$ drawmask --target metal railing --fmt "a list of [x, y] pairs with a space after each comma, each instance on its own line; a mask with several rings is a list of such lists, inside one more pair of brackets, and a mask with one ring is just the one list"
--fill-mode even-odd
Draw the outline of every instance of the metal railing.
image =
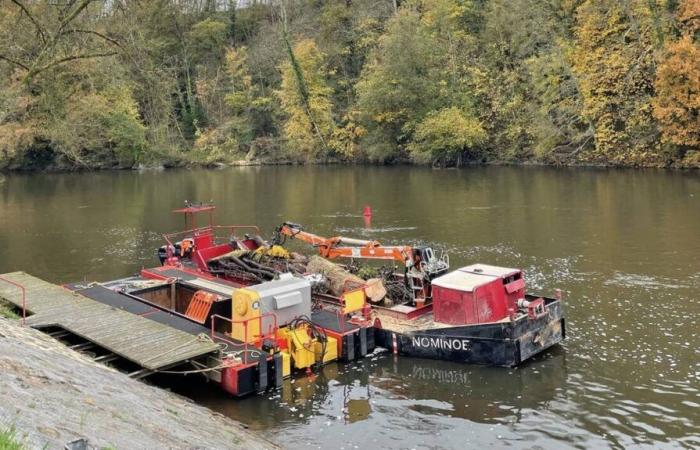
[[237, 231], [245, 229], [254, 231], [256, 235], [260, 235], [260, 230], [258, 226], [254, 225], [216, 225], [212, 226], [208, 226], [195, 228], [171, 233], [163, 234], [164, 239], [168, 245], [166, 249], [168, 257], [172, 257], [172, 250], [174, 247], [173, 241], [178, 237], [184, 237], [190, 235], [195, 237], [211, 233], [216, 236], [216, 231], [223, 230], [228, 230], [229, 236], [235, 235]]
[[[260, 349], [256, 344], [261, 342], [268, 338], [274, 339], [278, 328], [277, 317], [272, 313], [266, 313], [257, 317], [241, 320], [234, 320], [217, 314], [211, 315], [211, 336], [212, 340], [218, 339], [225, 342], [227, 341], [216, 336], [216, 330], [215, 323], [218, 318], [231, 324], [231, 332], [233, 332], [233, 327], [237, 324], [242, 324], [244, 328], [243, 355], [243, 360], [244, 364], [248, 364], [248, 357], [250, 348], [260, 351]], [[248, 323], [255, 320], [259, 321], [259, 329], [261, 333], [250, 337]], [[268, 333], [263, 332], [263, 320], [266, 318], [273, 318], [273, 324], [268, 325]], [[250, 343], [252, 337], [255, 343]]]
[[23, 286], [4, 277], [0, 277], [0, 281], [3, 281], [20, 289], [22, 294], [22, 318], [21, 323], [24, 327], [26, 320], [26, 290]]

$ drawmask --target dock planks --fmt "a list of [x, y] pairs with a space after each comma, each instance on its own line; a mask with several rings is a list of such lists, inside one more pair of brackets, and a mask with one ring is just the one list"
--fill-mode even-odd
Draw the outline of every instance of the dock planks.
[[[219, 347], [211, 341], [146, 318], [96, 301], [77, 293], [22, 272], [12, 272], [1, 276], [23, 286], [26, 290], [27, 311], [33, 315], [27, 317], [27, 324], [35, 328], [50, 326], [58, 326], [100, 346], [146, 369], [153, 371], [171, 366], [189, 359], [205, 355], [216, 351]], [[0, 280], [0, 298], [20, 307], [22, 306], [22, 295], [19, 289]]]

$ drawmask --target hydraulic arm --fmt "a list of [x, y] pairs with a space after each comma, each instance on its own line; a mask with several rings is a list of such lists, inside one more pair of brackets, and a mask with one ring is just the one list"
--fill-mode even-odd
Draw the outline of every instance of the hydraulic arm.
[[302, 225], [286, 222], [276, 229], [276, 234], [273, 240], [278, 244], [282, 244], [287, 237], [303, 241], [317, 248], [320, 255], [328, 259], [334, 259], [339, 257], [384, 260], [392, 260], [402, 264], [408, 270], [413, 269], [428, 278], [443, 273], [449, 269], [449, 264], [446, 259], [437, 259], [431, 247], [392, 246], [383, 246], [378, 241], [370, 240], [363, 240], [339, 236], [328, 238], [323, 237], [304, 231]]

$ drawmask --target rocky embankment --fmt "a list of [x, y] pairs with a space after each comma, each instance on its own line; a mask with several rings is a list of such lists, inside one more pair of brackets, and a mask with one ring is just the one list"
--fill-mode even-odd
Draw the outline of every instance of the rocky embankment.
[[14, 321], [0, 318], [0, 425], [3, 429], [14, 428], [20, 441], [28, 448], [62, 448], [67, 442], [86, 437], [91, 448], [139, 449], [168, 448], [275, 449], [276, 445], [247, 431], [240, 424], [177, 395], [129, 378], [123, 374], [94, 362], [38, 331], [20, 326]]

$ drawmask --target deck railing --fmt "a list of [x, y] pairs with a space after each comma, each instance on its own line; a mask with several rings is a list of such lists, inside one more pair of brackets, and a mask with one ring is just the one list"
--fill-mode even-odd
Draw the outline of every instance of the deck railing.
[[[215, 324], [217, 319], [220, 319], [231, 324], [231, 332], [233, 332], [233, 327], [237, 324], [243, 325], [244, 329], [243, 356], [243, 360], [244, 364], [248, 364], [248, 357], [250, 348], [260, 351], [260, 348], [255, 344], [250, 342], [252, 337], [254, 342], [258, 343], [263, 341], [267, 338], [272, 339], [276, 339], [276, 332], [278, 328], [277, 318], [275, 314], [271, 313], [266, 313], [257, 317], [241, 320], [234, 320], [217, 314], [211, 315], [211, 336], [212, 340], [220, 339], [218, 340], [227, 341], [216, 336], [216, 329]], [[255, 320], [259, 321], [259, 329], [261, 334], [249, 336], [249, 330], [248, 323]], [[268, 326], [268, 333], [263, 332], [263, 320], [266, 318], [272, 318], [273, 323]]]
[[227, 230], [229, 236], [235, 235], [237, 231], [244, 230], [249, 230], [254, 231], [256, 235], [260, 235], [260, 230], [258, 226], [254, 225], [215, 225], [211, 226], [205, 226], [166, 234], [162, 234], [164, 239], [168, 245], [166, 249], [168, 257], [172, 257], [172, 250], [174, 247], [173, 241], [177, 241], [177, 238], [190, 236], [195, 237], [211, 233], [215, 236], [217, 231], [223, 230]]

